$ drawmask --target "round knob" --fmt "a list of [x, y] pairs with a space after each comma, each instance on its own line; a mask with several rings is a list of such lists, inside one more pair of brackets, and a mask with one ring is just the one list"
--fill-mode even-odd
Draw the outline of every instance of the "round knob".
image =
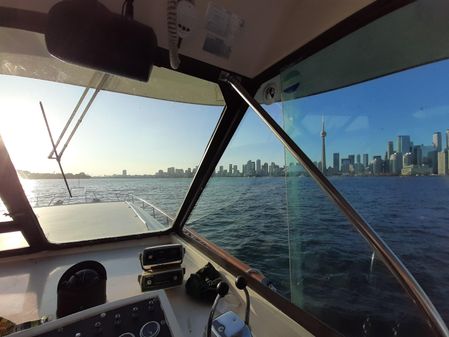
[[226, 282], [222, 281], [218, 283], [217, 288], [217, 292], [220, 297], [222, 297], [226, 296], [229, 290], [229, 286]]
[[247, 280], [241, 275], [236, 278], [235, 283], [236, 287], [241, 290], [245, 288], [247, 285]]

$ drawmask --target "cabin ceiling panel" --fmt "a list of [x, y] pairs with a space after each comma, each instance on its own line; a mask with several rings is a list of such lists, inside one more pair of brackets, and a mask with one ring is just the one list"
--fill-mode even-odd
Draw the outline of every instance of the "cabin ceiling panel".
[[[96, 87], [101, 78], [101, 73], [61, 61], [51, 56], [46, 49], [43, 35], [38, 33], [23, 31], [15, 29], [1, 28], [0, 33], [1, 48], [0, 53], [0, 73], [6, 75], [20, 76], [46, 80], [88, 87]], [[148, 83], [138, 81], [117, 76], [110, 76], [103, 87], [104, 90], [152, 98], [197, 104], [214, 105], [224, 105], [224, 100], [217, 84], [203, 80], [164, 68], [154, 67]]]
[[[349, 16], [373, 2], [372, 0], [346, 0], [342, 1], [328, 0], [280, 0], [276, 1], [268, 0], [234, 1], [216, 0], [212, 1], [196, 0], [197, 20], [191, 35], [183, 39], [180, 48], [180, 54], [185, 55], [204, 62], [242, 75], [250, 78], [254, 77], [270, 66]], [[221, 39], [231, 48], [230, 57], [221, 57], [204, 50], [205, 41], [207, 37], [222, 38], [210, 32], [207, 26], [208, 17], [212, 17], [207, 9], [211, 6], [226, 17], [225, 13], [231, 13], [244, 21], [243, 28], [236, 30], [236, 34], [230, 34]], [[168, 48], [167, 21], [166, 17], [167, 7], [167, 0], [134, 0], [135, 19], [153, 27], [158, 39], [158, 45], [163, 48]], [[1, 6], [23, 9], [45, 13], [58, 1], [54, 0], [31, 1], [27, 0], [3, 0]], [[119, 13], [123, 0], [99, 0], [113, 11]]]

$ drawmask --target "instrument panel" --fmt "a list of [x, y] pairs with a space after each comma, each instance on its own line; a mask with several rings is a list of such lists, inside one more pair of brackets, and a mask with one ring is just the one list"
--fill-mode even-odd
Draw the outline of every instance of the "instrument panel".
[[26, 337], [30, 336], [37, 337], [100, 337], [104, 336], [129, 337], [178, 337], [182, 336], [169, 303], [164, 293], [161, 291], [150, 294], [144, 294], [123, 300], [105, 304], [76, 313], [45, 324], [32, 329], [14, 334], [14, 336]]

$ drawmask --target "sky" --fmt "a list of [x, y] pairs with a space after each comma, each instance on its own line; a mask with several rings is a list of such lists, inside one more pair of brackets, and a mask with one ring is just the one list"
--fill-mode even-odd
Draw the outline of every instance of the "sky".
[[[449, 61], [441, 61], [357, 85], [323, 94], [272, 105], [265, 107], [280, 125], [285, 124], [291, 135], [312, 159], [318, 161], [321, 155], [321, 122], [324, 115], [326, 127], [327, 161], [331, 163], [333, 152], [339, 152], [341, 158], [351, 154], [385, 155], [387, 140], [393, 140], [396, 148], [397, 135], [409, 135], [415, 144], [431, 145], [434, 130], [444, 132], [449, 126]], [[84, 172], [91, 175], [120, 174], [124, 168], [131, 174], [152, 174], [161, 169], [165, 170], [172, 166], [185, 169], [199, 164], [223, 107], [201, 106], [163, 101], [101, 91], [65, 152], [62, 161], [65, 171], [73, 173]], [[16, 168], [36, 172], [58, 172], [57, 162], [47, 159], [51, 145], [38, 102], [43, 102], [53, 134], [56, 140], [84, 88], [51, 82], [0, 75], [0, 133], [9, 151]], [[284, 164], [284, 150], [276, 138], [252, 111], [248, 111], [234, 138], [222, 158], [219, 165], [235, 164], [239, 166], [249, 160]]]

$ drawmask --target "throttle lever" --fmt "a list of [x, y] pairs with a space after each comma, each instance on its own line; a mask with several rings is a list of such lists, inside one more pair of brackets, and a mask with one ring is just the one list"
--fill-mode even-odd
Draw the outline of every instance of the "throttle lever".
[[217, 284], [217, 295], [212, 306], [209, 316], [207, 328], [207, 337], [211, 337], [212, 323], [214, 317], [215, 311], [219, 301], [222, 297], [226, 296], [229, 290], [229, 286], [226, 282], [222, 281]]
[[245, 324], [249, 327], [250, 306], [250, 300], [249, 293], [246, 287], [247, 286], [247, 282], [245, 278], [242, 276], [240, 275], [236, 278], [235, 283], [236, 287], [239, 289], [244, 291], [246, 299], [245, 321]]

